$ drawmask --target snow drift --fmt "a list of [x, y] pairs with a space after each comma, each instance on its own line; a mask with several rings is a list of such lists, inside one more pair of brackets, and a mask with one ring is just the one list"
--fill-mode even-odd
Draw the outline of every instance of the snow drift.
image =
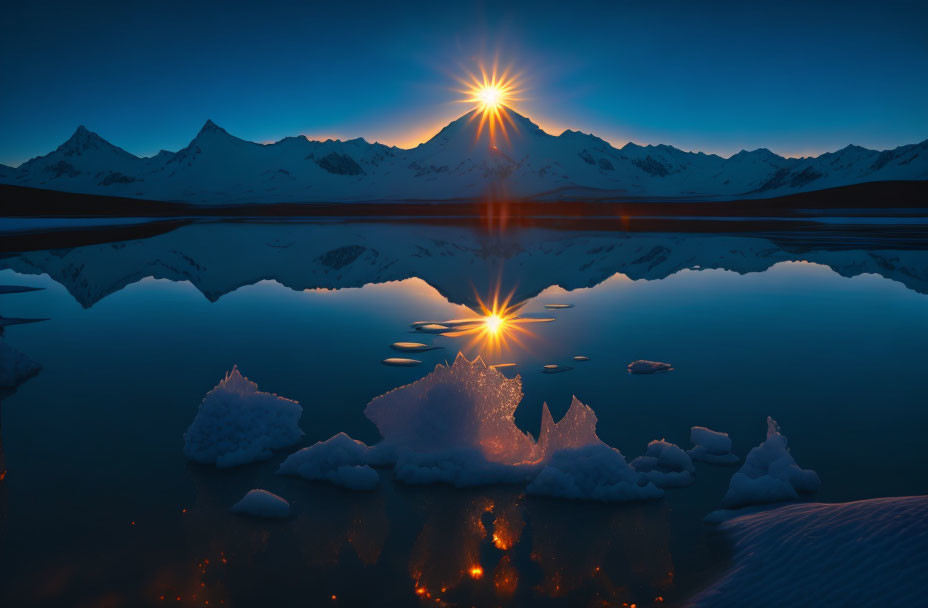
[[741, 469], [733, 475], [727, 492], [722, 501], [722, 508], [731, 509], [752, 505], [772, 503], [799, 499], [800, 494], [814, 493], [821, 485], [820, 479], [814, 471], [801, 469], [788, 450], [786, 437], [780, 433], [780, 428], [776, 421], [767, 417], [767, 439], [749, 452]]
[[928, 566], [928, 496], [884, 498], [837, 504], [812, 503], [789, 505], [732, 519], [719, 527], [734, 543], [733, 564], [722, 578], [692, 598], [687, 605], [700, 608], [737, 605], [757, 608], [814, 605], [818, 607], [869, 606], [924, 606], [928, 592], [924, 574]]
[[214, 464], [219, 467], [230, 467], [271, 458], [272, 450], [289, 446], [299, 441], [303, 434], [298, 424], [303, 411], [299, 403], [273, 394], [257, 391], [257, 384], [243, 377], [236, 365], [216, 387], [205, 396], [190, 427], [184, 435], [184, 452], [187, 458], [202, 463]]
[[279, 496], [267, 491], [260, 489], [254, 489], [250, 491], [230, 509], [233, 513], [271, 519], [277, 519], [289, 517], [290, 507], [288, 501]]

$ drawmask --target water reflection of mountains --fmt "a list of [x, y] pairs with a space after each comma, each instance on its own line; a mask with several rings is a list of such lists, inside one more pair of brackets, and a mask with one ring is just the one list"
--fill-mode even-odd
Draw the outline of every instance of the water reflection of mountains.
[[515, 289], [516, 299], [532, 297], [553, 284], [568, 289], [593, 286], [618, 272], [635, 279], [661, 279], [686, 268], [719, 268], [742, 273], [763, 271], [780, 261], [801, 260], [824, 264], [846, 278], [870, 272], [897, 281], [918, 292], [928, 293], [928, 249], [902, 248], [891, 240], [855, 244], [854, 239], [823, 242], [781, 234], [776, 237], [655, 234], [525, 229], [499, 235], [461, 227], [393, 224], [221, 223], [188, 225], [173, 231], [144, 239], [14, 254], [0, 260], [0, 267], [28, 274], [46, 273], [62, 285], [86, 308], [100, 299], [148, 276], [190, 282], [212, 301], [240, 287], [271, 278], [293, 289], [356, 287], [419, 276], [454, 303], [473, 304], [475, 291], [486, 292], [502, 276], [503, 290]]

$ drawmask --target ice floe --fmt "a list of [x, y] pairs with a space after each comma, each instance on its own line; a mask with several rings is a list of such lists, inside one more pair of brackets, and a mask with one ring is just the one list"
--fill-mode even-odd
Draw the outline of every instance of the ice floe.
[[419, 332], [426, 333], [438, 333], [438, 334], [449, 331], [453, 328], [445, 325], [430, 323], [415, 326], [415, 330]]
[[543, 366], [542, 372], [548, 374], [565, 372], [574, 369], [573, 367], [569, 366], [564, 366], [556, 364], [547, 364]]
[[712, 464], [728, 465], [738, 462], [739, 457], [731, 452], [732, 443], [728, 434], [711, 430], [705, 427], [693, 426], [691, 430], [690, 439], [693, 446], [688, 452], [692, 460], [706, 462]]
[[230, 509], [233, 513], [263, 518], [274, 519], [279, 519], [288, 517], [290, 512], [290, 507], [289, 502], [277, 495], [261, 489], [252, 489], [245, 496], [234, 505]]
[[574, 304], [546, 304], [543, 306], [547, 309], [555, 310], [572, 308]]
[[297, 476], [314, 481], [327, 481], [346, 488], [358, 490], [372, 490], [379, 484], [379, 474], [367, 464], [372, 461], [371, 448], [362, 442], [353, 439], [344, 433], [340, 433], [327, 440], [302, 449], [290, 455], [280, 466], [278, 470], [280, 474]]
[[382, 364], [389, 366], [400, 367], [406, 367], [417, 366], [421, 364], [421, 361], [419, 360], [408, 358], [388, 358], [383, 360], [382, 359]]
[[220, 383], [205, 396], [191, 425], [184, 435], [184, 452], [187, 458], [202, 463], [214, 464], [219, 467], [229, 467], [271, 458], [272, 450], [289, 446], [299, 441], [303, 434], [298, 424], [303, 410], [298, 402], [272, 394], [258, 391], [257, 384], [244, 377], [235, 366]]
[[652, 374], [660, 372], [665, 372], [673, 370], [673, 367], [667, 363], [644, 360], [637, 360], [627, 365], [628, 372], [632, 374]]
[[578, 355], [573, 357], [574, 362], [575, 361], [582, 362], [589, 361], [590, 357], [586, 356]]
[[22, 353], [8, 345], [5, 341], [0, 340], [0, 388], [9, 389], [15, 388], [36, 374], [41, 370], [41, 365]]
[[686, 605], [700, 608], [721, 607], [734, 605], [755, 607], [794, 606], [840, 607], [849, 606], [913, 606], [925, 604], [927, 592], [924, 575], [928, 561], [928, 495], [875, 499], [833, 504], [811, 503], [788, 505], [731, 519], [718, 527], [732, 542], [734, 547], [733, 564], [721, 578], [689, 600]]
[[741, 469], [733, 475], [727, 492], [722, 501], [722, 507], [726, 509], [734, 509], [746, 506], [779, 502], [799, 499], [800, 494], [811, 494], [820, 488], [821, 482], [815, 471], [801, 469], [788, 450], [786, 437], [780, 433], [780, 428], [776, 421], [767, 417], [767, 439], [749, 452]]
[[437, 346], [415, 342], [397, 342], [390, 345], [395, 350], [406, 352], [423, 352], [431, 350], [444, 348], [441, 346]]
[[662, 439], [651, 441], [648, 445], [645, 454], [636, 458], [631, 462], [631, 466], [645, 478], [650, 481], [656, 486], [661, 488], [676, 487], [684, 487], [693, 483], [695, 468], [689, 454], [676, 445]]

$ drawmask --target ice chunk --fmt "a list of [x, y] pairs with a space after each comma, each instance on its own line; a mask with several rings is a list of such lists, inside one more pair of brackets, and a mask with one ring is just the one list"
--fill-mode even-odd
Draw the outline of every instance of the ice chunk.
[[280, 466], [278, 470], [279, 474], [299, 476], [307, 480], [326, 481], [351, 489], [360, 490], [372, 490], [379, 484], [379, 474], [368, 465], [372, 462], [371, 449], [363, 442], [352, 439], [344, 433], [340, 433], [327, 440], [302, 449], [289, 456]]
[[671, 364], [646, 360], [637, 360], [627, 365], [628, 372], [634, 374], [651, 374], [661, 372], [665, 372], [673, 370]]
[[572, 308], [574, 304], [546, 304], [543, 306], [547, 309], [555, 310]]
[[441, 346], [437, 346], [414, 342], [397, 342], [390, 345], [395, 350], [406, 352], [421, 352], [444, 348]]
[[650, 481], [659, 488], [676, 487], [683, 487], [692, 484], [694, 480], [693, 474], [695, 468], [689, 455], [679, 447], [662, 439], [649, 442], [645, 455], [635, 458], [630, 465], [646, 479]]
[[581, 362], [589, 361], [591, 357], [581, 355], [573, 356], [573, 360]]
[[424, 333], [441, 333], [449, 331], [451, 328], [448, 326], [432, 323], [428, 323], [430, 324], [418, 325], [415, 328], [416, 331]]
[[432, 372], [420, 380], [393, 390], [373, 399], [366, 407], [365, 414], [378, 428], [384, 439], [382, 448], [415, 453], [439, 452], [463, 448], [477, 449], [488, 461], [507, 464], [535, 460], [535, 446], [533, 438], [515, 425], [514, 413], [522, 397], [520, 378], [507, 379], [501, 372], [487, 367], [480, 358], [469, 361], [459, 353], [452, 365], [437, 365]]
[[693, 460], [707, 462], [711, 464], [735, 464], [740, 458], [731, 452], [731, 438], [725, 433], [717, 432], [704, 427], [694, 426], [691, 430], [690, 440], [694, 447], [687, 451]]
[[621, 453], [612, 447], [599, 443], [578, 448], [556, 451], [546, 465], [526, 489], [526, 494], [608, 502], [619, 502], [663, 497], [663, 491], [648, 481], [642, 480], [639, 474], [630, 467]]
[[548, 374], [564, 372], [569, 371], [573, 369], [573, 367], [567, 366], [562, 366], [555, 364], [547, 364], [543, 366], [542, 372]]
[[8, 389], [15, 388], [36, 374], [41, 370], [41, 365], [30, 358], [26, 355], [9, 346], [5, 341], [0, 340], [0, 388], [4, 388]]
[[789, 505], [731, 519], [719, 527], [734, 543], [733, 564], [724, 576], [689, 601], [685, 605], [703, 608], [735, 605], [757, 607], [815, 605], [820, 606], [913, 606], [926, 604], [924, 573], [928, 562], [928, 496], [876, 499], [834, 504], [809, 503]]
[[290, 508], [288, 501], [279, 496], [267, 491], [260, 489], [252, 489], [230, 509], [233, 513], [257, 517], [274, 519], [285, 518], [289, 516]]
[[571, 404], [566, 413], [558, 423], [554, 423], [547, 404], [543, 403], [538, 444], [538, 453], [541, 459], [546, 460], [559, 450], [579, 448], [589, 445], [603, 444], [596, 433], [597, 418], [593, 410], [573, 396]]
[[230, 467], [270, 458], [273, 450], [289, 446], [299, 441], [303, 434], [299, 427], [302, 407], [295, 401], [257, 390], [257, 385], [243, 376], [235, 366], [220, 383], [205, 396], [190, 427], [184, 435], [184, 452], [186, 457], [197, 462], [213, 464], [219, 467]]
[[818, 476], [813, 470], [804, 470], [799, 467], [788, 450], [786, 437], [780, 433], [779, 425], [772, 418], [767, 417], [767, 439], [749, 452], [741, 469], [733, 475], [727, 492], [722, 501], [722, 506], [728, 510], [749, 505], [764, 504], [798, 499], [799, 494], [814, 493], [822, 485]]
[[382, 361], [383, 364], [389, 366], [407, 367], [420, 365], [421, 361], [413, 359], [407, 358], [387, 358]]

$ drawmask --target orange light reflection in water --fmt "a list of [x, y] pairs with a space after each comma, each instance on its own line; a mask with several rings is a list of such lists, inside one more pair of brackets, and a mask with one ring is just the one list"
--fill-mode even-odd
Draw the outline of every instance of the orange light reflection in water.
[[[453, 329], [441, 335], [448, 337], [467, 337], [471, 339], [459, 350], [470, 353], [475, 351], [485, 359], [493, 359], [515, 347], [525, 350], [527, 340], [535, 335], [528, 326], [537, 323], [553, 322], [554, 318], [523, 317], [518, 314], [528, 301], [511, 303], [515, 288], [505, 297], [500, 296], [499, 281], [491, 297], [486, 301], [475, 293], [479, 305], [474, 317], [450, 320], [442, 323], [450, 325]], [[504, 367], [509, 363], [499, 361], [499, 366]]]

